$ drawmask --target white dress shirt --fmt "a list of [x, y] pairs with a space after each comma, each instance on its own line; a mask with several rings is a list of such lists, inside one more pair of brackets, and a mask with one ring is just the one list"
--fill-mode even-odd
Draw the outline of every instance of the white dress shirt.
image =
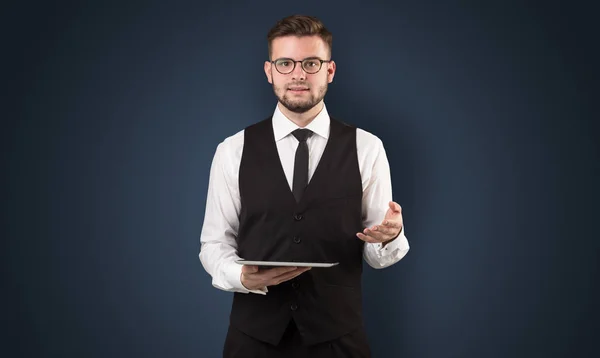
[[[212, 285], [221, 290], [234, 292], [266, 294], [269, 289], [248, 290], [241, 283], [241, 265], [234, 262], [238, 259], [236, 237], [238, 233], [241, 202], [239, 192], [238, 177], [244, 141], [244, 129], [227, 138], [217, 146], [211, 167], [203, 228], [201, 232], [201, 246], [199, 257], [204, 268], [212, 278]], [[357, 151], [363, 191], [362, 208], [364, 228], [381, 224], [389, 207], [389, 202], [393, 200], [389, 165], [382, 141], [374, 135], [357, 127]], [[288, 183], [292, 189], [294, 161], [298, 141], [291, 133], [300, 127], [284, 116], [277, 105], [272, 119], [275, 142]], [[362, 256], [370, 266], [378, 269], [387, 267], [401, 260], [410, 249], [403, 227], [400, 235], [384, 247], [379, 243], [365, 243]], [[329, 134], [330, 119], [325, 105], [322, 110], [306, 128], [315, 133], [307, 139], [309, 150], [309, 182], [312, 177], [326, 145]]]

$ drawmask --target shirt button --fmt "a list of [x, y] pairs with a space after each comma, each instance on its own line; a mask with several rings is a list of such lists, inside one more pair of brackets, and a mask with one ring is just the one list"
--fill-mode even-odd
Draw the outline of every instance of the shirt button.
[[294, 243], [299, 244], [301, 242], [301, 238], [298, 236], [294, 236], [293, 239]]
[[299, 221], [303, 219], [303, 215], [298, 213], [299, 214], [295, 214], [294, 217], [294, 219], [297, 221]]
[[297, 289], [299, 286], [300, 285], [296, 282], [293, 282], [292, 284], [292, 288]]
[[291, 304], [290, 308], [292, 311], [296, 311], [298, 307], [296, 304]]

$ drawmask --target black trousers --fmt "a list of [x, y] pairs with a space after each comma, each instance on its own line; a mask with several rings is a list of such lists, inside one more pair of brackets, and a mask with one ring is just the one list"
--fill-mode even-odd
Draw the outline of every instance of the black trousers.
[[363, 329], [359, 329], [332, 341], [325, 342], [310, 346], [302, 345], [301, 337], [293, 321], [292, 320], [278, 346], [274, 346], [268, 343], [257, 340], [247, 335], [230, 325], [228, 331], [225, 341], [223, 353], [223, 358], [370, 358], [371, 354], [366, 335]]

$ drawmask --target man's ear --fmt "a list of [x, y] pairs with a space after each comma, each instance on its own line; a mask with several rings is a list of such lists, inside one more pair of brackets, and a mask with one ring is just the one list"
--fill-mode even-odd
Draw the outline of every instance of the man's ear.
[[327, 63], [327, 75], [328, 83], [331, 83], [333, 80], [335, 74], [336, 68], [336, 63], [332, 60], [331, 62]]
[[269, 61], [265, 61], [264, 66], [265, 76], [266, 74], [267, 79], [270, 84], [273, 84], [272, 77], [272, 73], [271, 71], [272, 67], [272, 63]]

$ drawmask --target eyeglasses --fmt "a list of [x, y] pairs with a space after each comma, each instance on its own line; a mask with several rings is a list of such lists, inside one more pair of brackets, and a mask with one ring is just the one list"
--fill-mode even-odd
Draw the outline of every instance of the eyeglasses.
[[301, 67], [306, 73], [313, 74], [319, 72], [324, 62], [329, 62], [332, 60], [322, 60], [318, 58], [307, 58], [300, 61], [296, 61], [292, 59], [288, 58], [281, 58], [270, 62], [276, 65], [275, 66], [276, 70], [282, 74], [288, 74], [294, 71], [297, 62], [301, 63]]

